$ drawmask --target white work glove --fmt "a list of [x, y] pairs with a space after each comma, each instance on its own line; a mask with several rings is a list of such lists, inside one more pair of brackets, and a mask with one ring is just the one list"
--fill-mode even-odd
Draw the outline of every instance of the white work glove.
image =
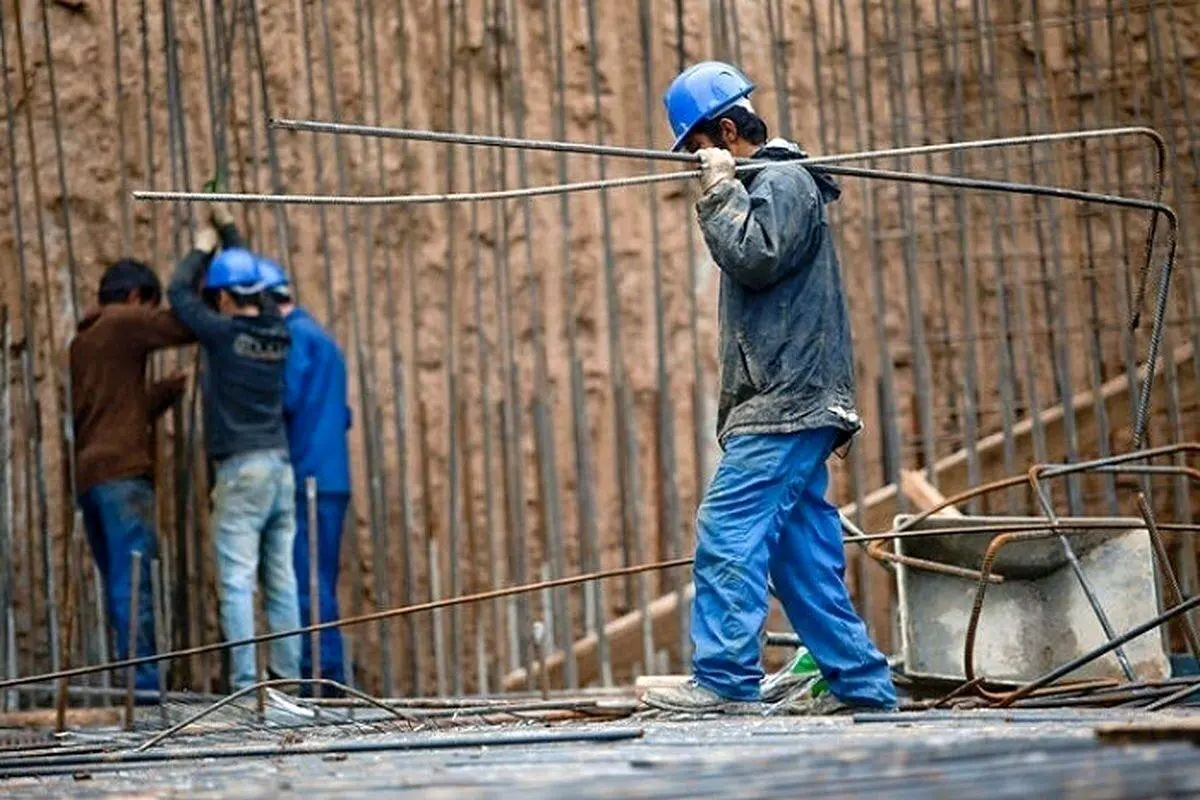
[[219, 242], [219, 236], [216, 230], [210, 226], [204, 225], [196, 234], [194, 240], [194, 249], [206, 253], [211, 253], [216, 250]]
[[722, 148], [707, 148], [697, 151], [701, 164], [701, 170], [700, 180], [703, 193], [707, 194], [723, 182], [734, 179], [736, 163], [733, 156], [729, 151]]
[[235, 220], [228, 204], [224, 202], [216, 201], [212, 201], [208, 203], [209, 209], [209, 217], [215, 227], [219, 229], [227, 225], [234, 224]]

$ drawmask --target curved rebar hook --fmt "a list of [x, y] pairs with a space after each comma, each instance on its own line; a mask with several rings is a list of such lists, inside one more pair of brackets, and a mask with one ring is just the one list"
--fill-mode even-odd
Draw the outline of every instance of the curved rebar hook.
[[131, 751], [135, 753], [143, 752], [156, 745], [240, 698], [264, 688], [286, 685], [315, 684], [337, 688], [362, 700], [373, 706], [383, 710], [419, 730], [421, 726], [420, 720], [371, 696], [351, 687], [329, 679], [299, 678], [287, 678], [262, 681], [239, 690], [215, 702], [188, 718], [161, 732]]

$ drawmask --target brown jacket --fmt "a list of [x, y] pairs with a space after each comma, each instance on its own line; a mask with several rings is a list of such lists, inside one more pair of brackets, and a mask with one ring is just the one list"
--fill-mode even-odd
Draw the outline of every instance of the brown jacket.
[[147, 359], [154, 350], [194, 342], [194, 338], [168, 310], [129, 304], [108, 304], [84, 316], [69, 349], [75, 433], [76, 483], [79, 495], [105, 481], [152, 474], [151, 427], [155, 419], [174, 403], [185, 387], [185, 377], [177, 376], [148, 385], [146, 378]]

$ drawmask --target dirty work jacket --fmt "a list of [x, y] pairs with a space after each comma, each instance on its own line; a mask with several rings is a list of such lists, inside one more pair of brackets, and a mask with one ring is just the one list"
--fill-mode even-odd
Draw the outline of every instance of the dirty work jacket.
[[286, 364], [284, 410], [290, 454], [298, 493], [305, 492], [305, 478], [315, 477], [320, 494], [348, 494], [351, 488], [347, 432], [352, 422], [347, 402], [347, 371], [344, 357], [335, 340], [304, 309], [296, 307], [284, 317], [291, 337], [291, 346]]
[[[720, 184], [697, 202], [699, 223], [712, 257], [721, 271], [719, 315], [720, 392], [716, 433], [723, 448], [728, 437], [739, 434], [779, 434], [832, 426], [841, 432], [834, 449], [846, 443], [861, 426], [854, 399], [854, 363], [848, 315], [838, 261], [825, 209], [841, 192], [829, 176], [798, 166], [773, 166]], [[800, 157], [801, 151], [793, 144], [777, 138], [762, 148], [753, 158], [776, 160]]]

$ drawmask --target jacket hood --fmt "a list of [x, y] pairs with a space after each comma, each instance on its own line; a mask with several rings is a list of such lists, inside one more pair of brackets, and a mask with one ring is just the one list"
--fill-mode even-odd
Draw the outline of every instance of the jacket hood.
[[[795, 143], [778, 137], [770, 140], [751, 157], [755, 159], [781, 161], [802, 158], [808, 158], [809, 154]], [[841, 192], [840, 186], [829, 174], [817, 167], [805, 167], [812, 176], [826, 204], [833, 202], [840, 198]]]

